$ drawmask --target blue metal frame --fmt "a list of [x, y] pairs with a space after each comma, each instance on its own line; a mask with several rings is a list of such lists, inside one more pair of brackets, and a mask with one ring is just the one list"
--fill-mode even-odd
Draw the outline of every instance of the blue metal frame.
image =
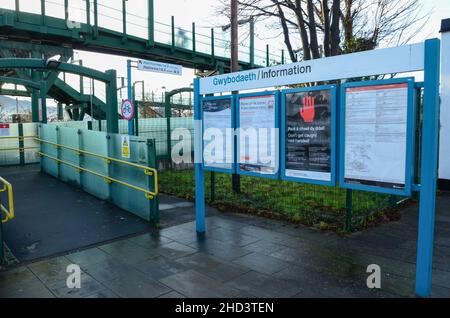
[[[279, 99], [280, 91], [263, 91], [265, 92], [252, 93], [236, 95], [236, 99], [235, 103], [236, 107], [235, 109], [236, 129], [240, 128], [240, 114], [239, 112], [240, 98], [254, 97], [265, 96], [275, 96], [275, 106], [274, 110], [275, 122], [275, 128], [279, 128]], [[239, 146], [239, 142], [237, 142], [235, 148], [236, 150], [235, 155], [236, 169], [238, 174], [258, 177], [270, 179], [279, 179], [280, 166], [279, 165], [279, 156], [277, 155], [275, 159], [276, 161], [276, 172], [273, 174], [267, 174], [255, 172], [245, 171], [240, 169], [239, 156], [240, 151]], [[279, 154], [280, 148], [279, 139], [275, 141], [278, 143], [277, 148], [277, 154]]]
[[136, 112], [136, 107], [134, 104], [132, 93], [132, 75], [131, 64], [131, 60], [127, 60], [127, 99], [131, 101], [133, 109], [133, 114], [132, 118], [128, 121], [128, 135], [134, 135], [134, 124], [133, 120]]
[[[407, 186], [414, 191], [420, 191], [420, 203], [418, 233], [415, 292], [417, 296], [428, 297], [431, 291], [432, 275], [432, 264], [434, 236], [438, 149], [439, 123], [439, 90], [440, 68], [440, 39], [435, 39], [425, 40], [424, 81], [424, 104], [422, 118], [421, 180], [420, 184], [412, 184], [412, 169], [410, 165], [406, 172]], [[205, 200], [204, 171], [201, 163], [196, 160], [195, 167], [196, 187], [195, 191], [196, 199], [196, 229], [198, 233], [205, 233]], [[412, 148], [414, 123], [412, 123], [414, 102], [409, 102], [408, 115], [408, 136], [407, 161], [411, 164]], [[201, 121], [201, 100], [199, 79], [194, 79], [194, 94], [195, 98], [194, 117], [197, 121]], [[341, 106], [340, 119], [340, 140], [335, 140], [343, 157], [344, 145], [339, 141], [344, 138], [343, 131], [344, 118], [345, 93], [340, 97], [344, 102]], [[343, 90], [347, 87], [360, 84], [361, 86], [404, 82], [405, 78], [395, 80], [363, 82], [344, 85]], [[202, 144], [199, 127], [196, 131], [196, 155], [201, 158], [200, 153]], [[371, 186], [357, 187], [357, 188], [374, 192], [393, 193], [387, 189]], [[409, 89], [420, 88], [421, 84], [415, 84], [412, 79]], [[343, 179], [342, 167], [338, 172]], [[341, 159], [340, 168], [343, 163]], [[403, 190], [402, 195], [407, 192]]]
[[[236, 125], [235, 112], [235, 95], [227, 95], [225, 96], [216, 96], [204, 97], [200, 96], [199, 100], [200, 114], [202, 122], [202, 151], [204, 150], [204, 141], [203, 139], [204, 131], [203, 118], [204, 120], [203, 111], [203, 101], [220, 100], [231, 100], [231, 129], [235, 129]], [[236, 169], [236, 148], [234, 135], [233, 133], [232, 146], [232, 156], [233, 160], [231, 169], [212, 167], [205, 165], [204, 159], [203, 157], [204, 153], [202, 152], [202, 166], [203, 170], [208, 171], [224, 173], [235, 173]]]
[[[203, 135], [201, 126], [202, 116], [201, 97], [199, 93], [200, 89], [200, 83], [197, 77], [194, 81], [194, 126], [195, 134], [194, 138], [195, 158], [194, 162], [195, 172], [195, 202], [196, 224], [196, 229], [197, 233], [203, 233], [206, 231], [205, 224], [205, 195], [204, 172], [202, 164], [203, 155], [202, 151]], [[201, 136], [197, 136], [200, 131]]]
[[[414, 106], [415, 102], [414, 85], [414, 78], [412, 77], [394, 79], [369, 81], [346, 83], [341, 86], [340, 103], [340, 116], [339, 151], [339, 182], [341, 187], [349, 189], [367, 191], [405, 196], [410, 196], [412, 191], [413, 162], [414, 132], [415, 125], [414, 120]], [[405, 187], [402, 189], [396, 189], [378, 186], [349, 183], [345, 182], [345, 121], [346, 99], [346, 89], [348, 88], [372, 86], [391, 85], [390, 84], [408, 84], [407, 126], [406, 149], [405, 182]]]
[[416, 282], [415, 291], [417, 296], [424, 297], [428, 297], [431, 291], [432, 277], [432, 265], [434, 237], [437, 173], [438, 169], [438, 147], [439, 125], [439, 106], [440, 54], [440, 39], [425, 40], [424, 82], [424, 99], [422, 123], [422, 143], [420, 199], [416, 270]]
[[[303, 183], [319, 185], [332, 186], [336, 186], [336, 160], [337, 156], [336, 152], [337, 146], [337, 140], [336, 136], [337, 130], [337, 103], [338, 99], [337, 94], [338, 92], [337, 85], [324, 85], [306, 88], [290, 89], [281, 91], [281, 110], [280, 149], [281, 159], [280, 157], [281, 165], [281, 179], [287, 181], [299, 182]], [[286, 137], [285, 139], [286, 131], [286, 94], [319, 91], [321, 90], [329, 90], [331, 97], [331, 177], [330, 181], [318, 180], [303, 178], [299, 178], [286, 176]]]

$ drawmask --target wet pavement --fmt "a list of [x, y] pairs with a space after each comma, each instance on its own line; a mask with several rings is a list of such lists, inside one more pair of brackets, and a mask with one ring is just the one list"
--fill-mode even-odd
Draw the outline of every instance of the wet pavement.
[[[140, 234], [147, 233], [152, 228], [149, 222], [123, 210], [109, 202], [101, 200], [85, 192], [80, 188], [76, 187], [40, 172], [40, 165], [27, 165], [29, 166], [0, 167], [0, 174], [13, 184], [16, 215], [13, 221], [3, 224], [4, 239], [10, 250], [16, 259], [21, 262], [34, 261], [64, 254], [70, 251]], [[188, 209], [193, 207], [193, 203], [160, 194], [161, 225], [165, 227], [194, 220], [194, 214]]]
[[[201, 238], [196, 235], [194, 220], [171, 226], [169, 221], [163, 229], [45, 260], [13, 268], [0, 273], [0, 297], [172, 297], [352, 297], [414, 297], [414, 287], [417, 227], [417, 207], [410, 207], [404, 211], [400, 221], [378, 226], [363, 232], [344, 237], [257, 217], [230, 213], [220, 213], [208, 208], [207, 234]], [[432, 297], [450, 297], [450, 202], [450, 196], [444, 196], [438, 199], [438, 211], [436, 219], [436, 242], [434, 260]], [[187, 219], [194, 216], [193, 206], [176, 201], [166, 203], [161, 212], [176, 215], [177, 211]], [[82, 270], [80, 290], [66, 288], [67, 268], [69, 264], [78, 264]], [[365, 270], [370, 263], [381, 266], [381, 289], [368, 289], [366, 283], [368, 275]]]

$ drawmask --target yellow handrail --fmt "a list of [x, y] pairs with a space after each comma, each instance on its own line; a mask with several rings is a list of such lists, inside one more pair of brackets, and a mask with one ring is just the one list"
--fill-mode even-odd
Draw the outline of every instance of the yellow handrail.
[[37, 137], [35, 136], [0, 136], [0, 139], [17, 139], [21, 140], [28, 139], [34, 139]]
[[27, 150], [32, 150], [41, 149], [38, 147], [25, 147], [23, 148], [0, 148], [0, 151], [14, 151], [25, 152]]
[[5, 223], [14, 218], [15, 216], [14, 206], [13, 193], [12, 185], [7, 181], [1, 177], [0, 176], [0, 181], [3, 185], [2, 189], [0, 189], [0, 192], [4, 192], [7, 191], [8, 193], [8, 208], [7, 210], [4, 206], [0, 204], [0, 209], [6, 216], [6, 218], [1, 220], [2, 223]]
[[[103, 178], [105, 182], [109, 183], [114, 182], [133, 189], [138, 191], [143, 192], [148, 199], [153, 199], [158, 193], [158, 177], [157, 173], [158, 172], [154, 173], [155, 181], [155, 190], [153, 191], [148, 190], [117, 179], [113, 178], [91, 170], [78, 166], [74, 164], [54, 157], [49, 155], [42, 152], [38, 152], [39, 155], [46, 157], [57, 162], [65, 164], [79, 171], [84, 171]], [[144, 168], [150, 169], [154, 169], [146, 167]]]
[[108, 161], [115, 162], [133, 167], [144, 170], [145, 174], [150, 175], [156, 174], [155, 175], [156, 178], [157, 176], [157, 170], [154, 168], [148, 167], [130, 162], [129, 162], [115, 158], [109, 157], [83, 150], [82, 150], [68, 146], [63, 145], [52, 142], [38, 138], [35, 138], [35, 140], [41, 143], [45, 143], [58, 147], [64, 148], [73, 151], [78, 154], [85, 154], [103, 159]]

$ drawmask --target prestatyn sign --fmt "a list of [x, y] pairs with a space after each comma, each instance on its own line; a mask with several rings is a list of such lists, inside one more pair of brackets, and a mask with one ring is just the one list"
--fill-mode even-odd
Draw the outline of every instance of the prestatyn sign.
[[164, 63], [152, 61], [144, 60], [138, 60], [138, 62], [137, 66], [138, 70], [152, 72], [162, 73], [176, 75], [182, 76], [182, 66], [168, 63]]
[[[269, 67], [203, 78], [200, 79], [200, 94], [207, 94], [237, 91], [303, 83], [333, 80], [366, 76], [369, 74], [373, 75], [395, 73], [400, 73], [412, 70], [419, 70], [423, 69], [424, 63], [424, 43], [391, 48], [363, 52], [344, 55]], [[375, 65], [367, 62], [367, 60], [375, 60], [380, 61]]]

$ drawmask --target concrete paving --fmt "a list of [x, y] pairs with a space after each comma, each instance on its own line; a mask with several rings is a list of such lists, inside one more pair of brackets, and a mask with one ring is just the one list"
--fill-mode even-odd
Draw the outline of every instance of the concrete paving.
[[[0, 297], [81, 297], [85, 298], [118, 297], [166, 297], [171, 298], [194, 297], [266, 297], [414, 297], [414, 286], [417, 227], [417, 206], [405, 210], [400, 221], [377, 226], [366, 231], [343, 237], [281, 222], [252, 216], [228, 213], [220, 213], [208, 208], [207, 235], [200, 237], [196, 235], [194, 221], [166, 227], [160, 230], [60, 256], [16, 267], [0, 273]], [[443, 196], [438, 199], [438, 207], [432, 289], [433, 297], [450, 297], [450, 208], [450, 196]], [[367, 275], [366, 270], [369, 264], [378, 264], [382, 270], [381, 289], [375, 290], [368, 289], [366, 283]], [[82, 271], [80, 289], [69, 289], [66, 285], [67, 274], [66, 269], [69, 264], [78, 264]], [[192, 217], [193, 207], [187, 204], [163, 209], [176, 215], [176, 211]]]

